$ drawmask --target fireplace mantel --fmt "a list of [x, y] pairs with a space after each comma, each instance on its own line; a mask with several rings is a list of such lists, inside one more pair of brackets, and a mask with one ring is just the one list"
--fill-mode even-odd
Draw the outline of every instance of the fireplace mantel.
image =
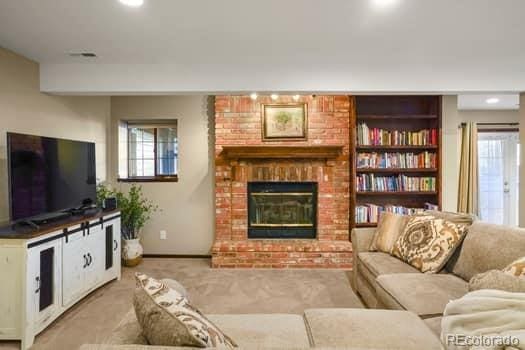
[[339, 157], [343, 152], [343, 146], [341, 145], [286, 146], [276, 146], [265, 145], [261, 146], [223, 146], [221, 154], [224, 158], [232, 160], [241, 159], [325, 159], [334, 159]]

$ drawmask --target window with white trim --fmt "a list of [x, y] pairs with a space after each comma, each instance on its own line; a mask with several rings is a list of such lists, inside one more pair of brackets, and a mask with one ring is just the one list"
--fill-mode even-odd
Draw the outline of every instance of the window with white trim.
[[177, 120], [155, 120], [153, 121], [122, 121], [119, 125], [119, 181], [177, 181], [178, 177], [178, 153]]

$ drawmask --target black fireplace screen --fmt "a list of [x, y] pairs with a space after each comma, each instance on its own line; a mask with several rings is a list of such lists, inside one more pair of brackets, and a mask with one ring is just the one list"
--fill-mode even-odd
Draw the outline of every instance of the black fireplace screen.
[[317, 184], [310, 182], [302, 182], [298, 183], [290, 182], [252, 182], [248, 184], [248, 211], [249, 215], [248, 238], [316, 238], [317, 214]]

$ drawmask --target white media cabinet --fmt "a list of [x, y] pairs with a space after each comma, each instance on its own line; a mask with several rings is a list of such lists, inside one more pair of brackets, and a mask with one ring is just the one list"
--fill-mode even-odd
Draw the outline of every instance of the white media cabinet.
[[120, 212], [98, 214], [92, 217], [75, 219], [59, 225], [50, 226], [45, 229], [27, 233], [0, 234], [0, 340], [21, 340], [21, 350], [28, 349], [33, 343], [34, 337], [70, 307], [97, 288], [114, 279], [121, 279], [121, 249]]

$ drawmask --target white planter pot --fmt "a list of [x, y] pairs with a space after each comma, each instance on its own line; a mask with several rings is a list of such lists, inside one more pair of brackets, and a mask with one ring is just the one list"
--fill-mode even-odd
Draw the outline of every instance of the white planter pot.
[[130, 240], [123, 240], [122, 251], [122, 258], [124, 266], [133, 267], [139, 265], [142, 260], [143, 248], [141, 244], [139, 239], [132, 239]]

